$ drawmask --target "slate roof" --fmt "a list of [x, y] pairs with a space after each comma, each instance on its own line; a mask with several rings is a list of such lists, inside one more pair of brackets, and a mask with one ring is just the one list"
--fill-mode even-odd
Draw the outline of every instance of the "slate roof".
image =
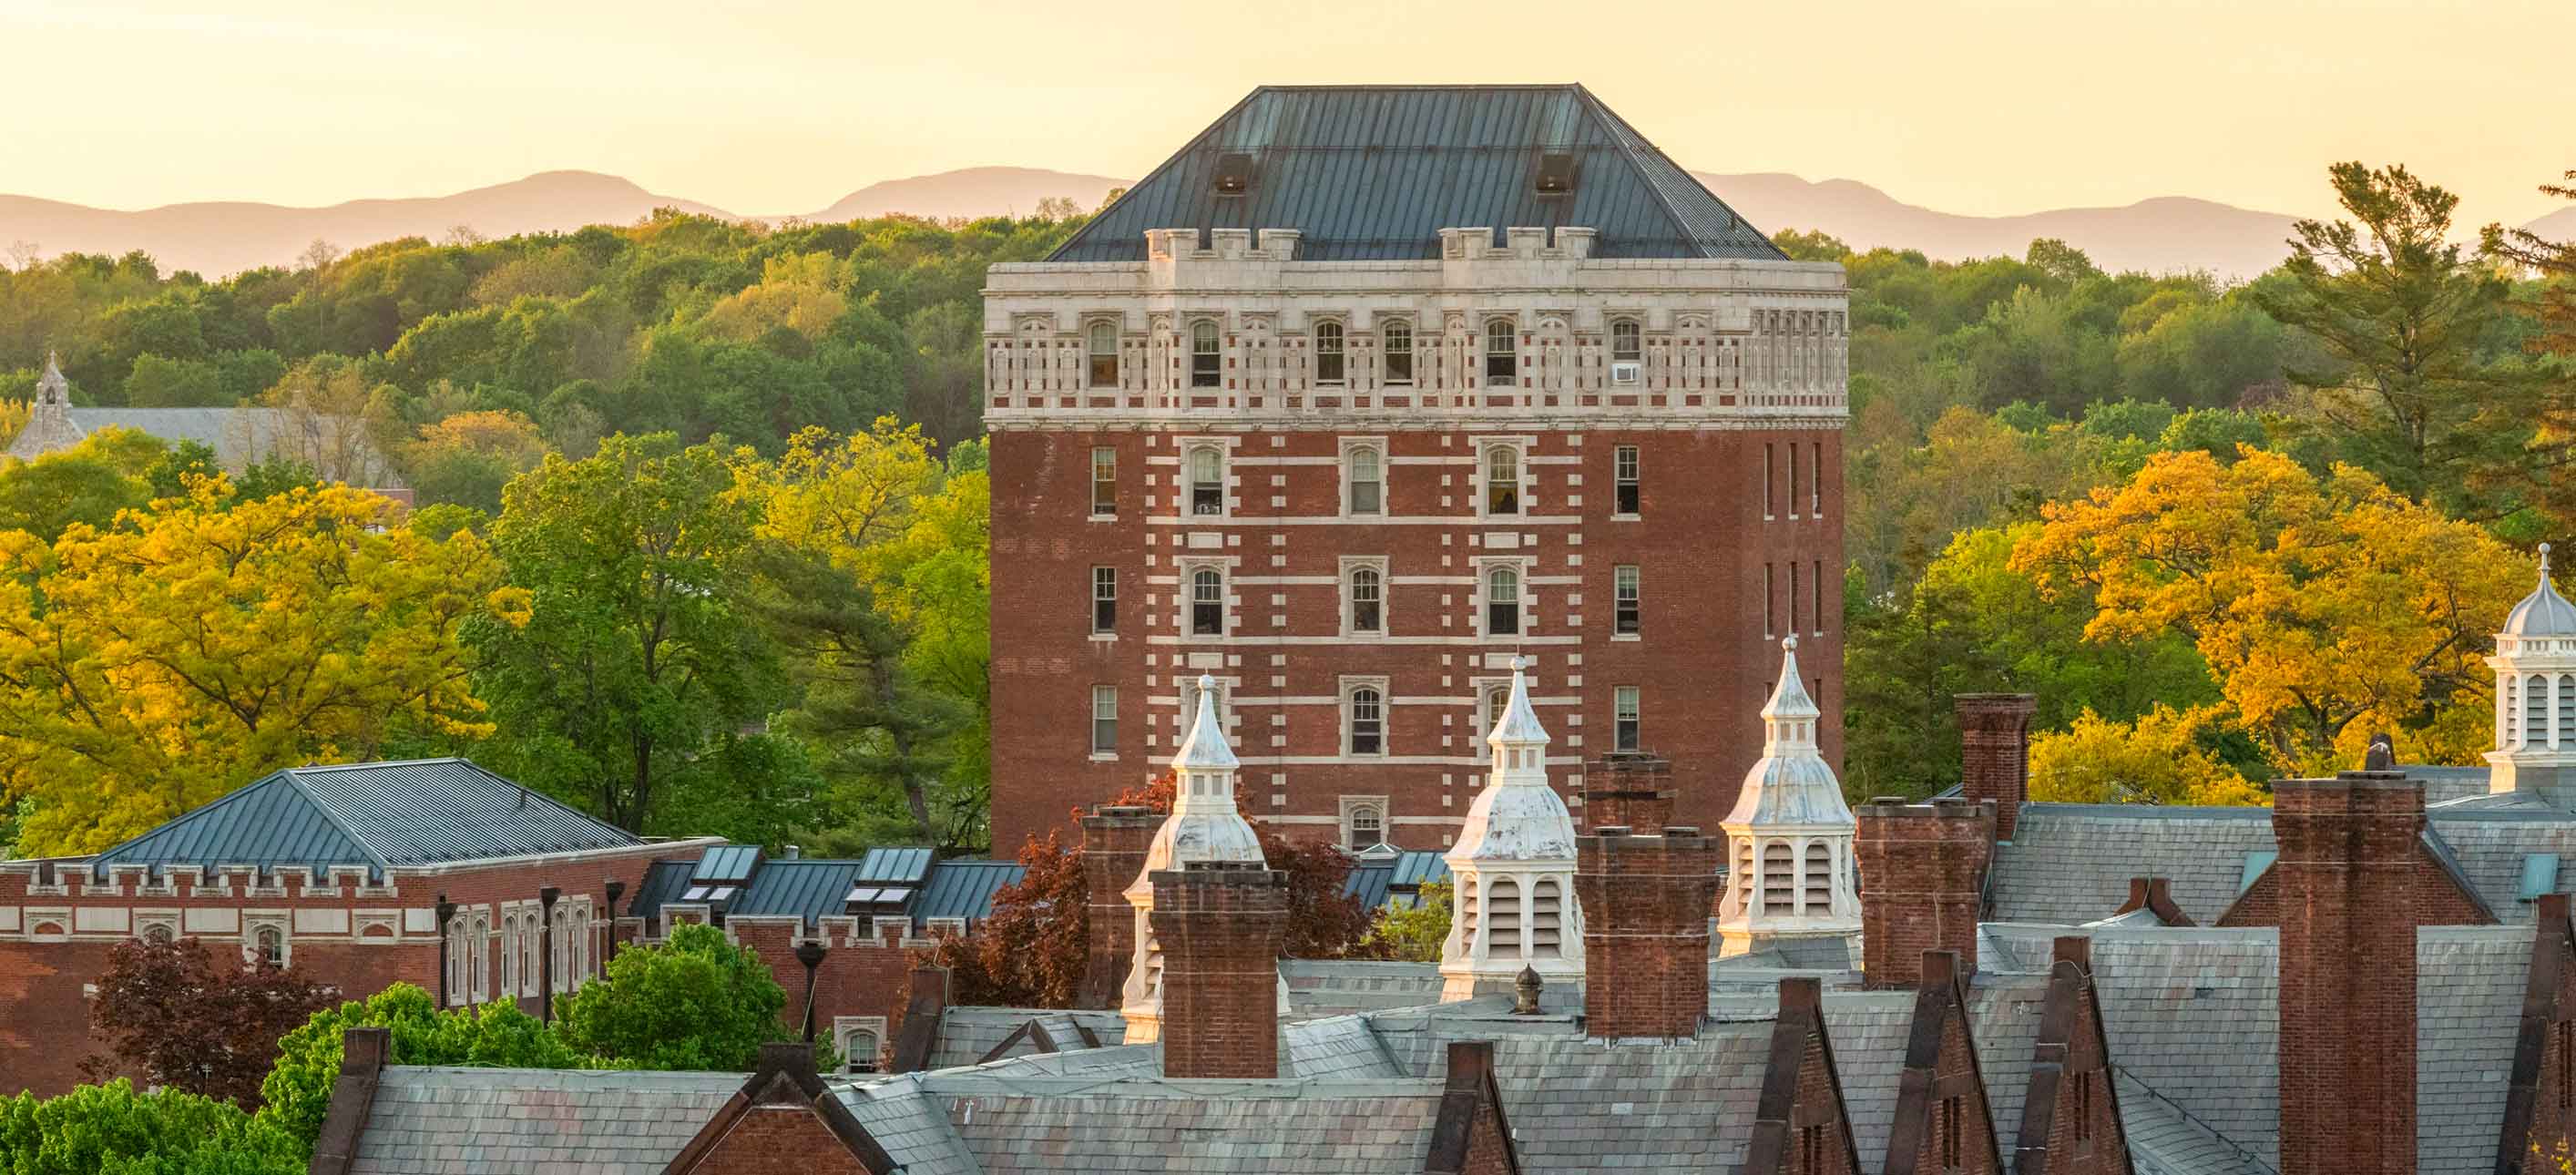
[[660, 1175], [672, 1157], [743, 1085], [743, 1074], [523, 1070], [392, 1066], [384, 1069], [350, 1175], [483, 1175], [496, 1171], [598, 1175]]
[[1352, 960], [1315, 960], [1287, 959], [1279, 963], [1293, 1015], [1315, 1017], [1423, 1006], [1438, 1001], [1444, 981], [1433, 964]]
[[[973, 1066], [1032, 1021], [1043, 1023], [1058, 1049], [1070, 1050], [1085, 1047], [1077, 1023], [1106, 1047], [1122, 1043], [1126, 1024], [1117, 1011], [1030, 1009], [986, 1007], [954, 1007], [942, 1012], [929, 1060], [931, 1069]], [[1004, 1056], [1024, 1056], [1043, 1051], [1024, 1038]]]
[[[11, 454], [25, 459], [75, 445], [92, 433], [107, 427], [125, 428], [174, 442], [193, 439], [212, 448], [220, 465], [235, 473], [279, 453], [281, 437], [294, 430], [312, 433], [313, 441], [284, 447], [290, 455], [308, 448], [335, 449], [338, 428], [360, 426], [337, 417], [296, 414], [273, 408], [176, 408], [70, 407], [64, 413], [72, 429], [10, 447]], [[354, 438], [352, 448], [357, 469], [334, 471], [349, 483], [374, 488], [400, 489], [405, 484], [370, 439]]]
[[[1050, 262], [1142, 261], [1147, 229], [1185, 228], [1299, 229], [1299, 260], [1339, 261], [1438, 258], [1440, 228], [1504, 228], [1577, 226], [1597, 229], [1594, 256], [1613, 258], [1721, 258], [1785, 260], [1784, 253], [1581, 85], [1452, 86], [1265, 86], [1254, 91], [1100, 213], [1049, 257]], [[1540, 197], [1535, 185], [1542, 154], [1571, 153], [1578, 169], [1571, 195]], [[1250, 189], [1240, 196], [1216, 196], [1213, 183], [1222, 157], [1239, 152], [1251, 156]]]
[[1100, 1171], [1199, 1175], [1218, 1171], [1292, 1175], [1373, 1175], [1418, 1169], [1427, 1151], [1442, 1092], [1438, 1084], [1419, 1080], [1287, 1080], [1259, 1083], [1132, 1078], [1113, 1081], [996, 1075], [973, 1070], [926, 1077], [921, 1086], [948, 1107], [949, 1122], [986, 1175]]
[[171, 866], [257, 865], [263, 869], [304, 868], [323, 878], [331, 866], [366, 867], [378, 881], [389, 868], [637, 846], [641, 840], [462, 759], [436, 759], [283, 769], [93, 857], [94, 875], [104, 879], [113, 865]]

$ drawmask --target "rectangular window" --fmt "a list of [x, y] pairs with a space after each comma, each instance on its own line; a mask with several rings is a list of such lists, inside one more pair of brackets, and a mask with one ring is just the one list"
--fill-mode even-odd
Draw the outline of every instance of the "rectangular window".
[[1108, 447], [1097, 447], [1091, 450], [1091, 514], [1105, 516], [1115, 515], [1117, 511], [1116, 449]]
[[1822, 463], [1821, 442], [1811, 443], [1809, 469], [1809, 514], [1814, 517], [1821, 517], [1821, 469]]
[[1621, 635], [1633, 635], [1641, 632], [1641, 583], [1639, 566], [1623, 565], [1614, 568], [1614, 589], [1615, 601], [1614, 632]]
[[2093, 1135], [2092, 1104], [2092, 1082], [2096, 1074], [2085, 1072], [2076, 1075], [2073, 1092], [2073, 1129], [2075, 1141], [2080, 1151], [2089, 1148]]
[[1092, 632], [1098, 634], [1115, 632], [1116, 623], [1117, 581], [1115, 568], [1095, 566], [1092, 570]]
[[1486, 636], [1508, 636], [1520, 634], [1520, 579], [1517, 571], [1507, 567], [1496, 567], [1486, 575]]
[[1320, 384], [1341, 384], [1345, 377], [1345, 356], [1343, 327], [1338, 323], [1327, 322], [1318, 324], [1314, 333], [1316, 378]]
[[1800, 1175], [1812, 1175], [1825, 1171], [1824, 1148], [1824, 1128], [1820, 1125], [1811, 1125], [1800, 1128], [1800, 1140], [1801, 1164], [1798, 1169]]
[[1799, 448], [1796, 443], [1792, 442], [1787, 445], [1788, 456], [1789, 518], [1794, 519], [1800, 517], [1795, 490], [1801, 464]]
[[1641, 745], [1641, 696], [1639, 686], [1619, 686], [1614, 688], [1614, 750], [1626, 752], [1639, 750]]
[[1410, 384], [1414, 377], [1414, 336], [1410, 323], [1402, 320], [1387, 322], [1383, 329], [1383, 362], [1385, 382], [1392, 384]]
[[1812, 564], [1813, 573], [1810, 580], [1812, 634], [1821, 635], [1824, 630], [1823, 618], [1825, 609], [1825, 580], [1820, 559]]
[[1521, 514], [1522, 490], [1521, 455], [1517, 448], [1507, 445], [1493, 445], [1485, 450], [1486, 514], [1498, 516]]
[[1192, 324], [1190, 338], [1190, 383], [1193, 388], [1217, 388], [1221, 385], [1219, 331], [1214, 321], [1203, 320]]
[[1940, 1113], [1941, 1127], [1941, 1164], [1945, 1172], [1963, 1170], [1963, 1138], [1964, 1124], [1963, 1099], [1955, 1096], [1943, 1100]]
[[1100, 389], [1115, 388], [1118, 383], [1118, 343], [1116, 326], [1107, 322], [1096, 322], [1090, 326], [1087, 337], [1088, 386]]
[[1193, 573], [1191, 583], [1190, 620], [1192, 636], [1222, 636], [1224, 632], [1225, 591], [1221, 572], [1203, 568]]
[[1101, 755], [1115, 753], [1117, 738], [1117, 688], [1109, 685], [1094, 685], [1092, 693], [1091, 753]]
[[1775, 565], [1766, 563], [1764, 568], [1762, 589], [1763, 599], [1762, 607], [1763, 621], [1763, 629], [1766, 639], [1776, 637], [1777, 631], [1774, 621], [1775, 580]]
[[1801, 572], [1793, 560], [1788, 565], [1788, 590], [1789, 632], [1793, 634], [1800, 630], [1801, 601], [1799, 585]]
[[[1352, 691], [1348, 699], [1350, 752], [1354, 755], [1380, 755], [1384, 748], [1384, 698], [1377, 689], [1364, 687]], [[1363, 847], [1372, 841], [1360, 843]]]
[[1626, 515], [1636, 515], [1641, 513], [1640, 455], [1638, 446], [1618, 446], [1614, 452], [1615, 513]]
[[1776, 513], [1774, 484], [1775, 474], [1776, 444], [1765, 444], [1762, 466], [1762, 490], [1761, 495], [1763, 514], [1766, 520], [1774, 517]]
[[1383, 456], [1376, 447], [1356, 447], [1346, 453], [1346, 479], [1348, 486], [1348, 508], [1351, 515], [1375, 516], [1383, 513]]
[[1220, 451], [1213, 447], [1203, 446], [1188, 450], [1187, 467], [1192, 516], [1223, 516], [1225, 507], [1225, 486], [1224, 459]]
[[1515, 385], [1517, 374], [1517, 335], [1515, 323], [1508, 319], [1496, 319], [1487, 323], [1485, 357], [1485, 381], [1488, 387], [1510, 387]]
[[1378, 634], [1383, 631], [1383, 598], [1384, 584], [1382, 572], [1373, 567], [1358, 567], [1350, 572], [1347, 583], [1350, 609], [1349, 626], [1352, 633]]

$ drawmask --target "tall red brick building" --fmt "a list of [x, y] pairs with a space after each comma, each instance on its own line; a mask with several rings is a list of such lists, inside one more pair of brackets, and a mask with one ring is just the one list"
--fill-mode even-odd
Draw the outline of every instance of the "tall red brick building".
[[1322, 839], [1433, 850], [1451, 843], [1481, 782], [1486, 726], [1506, 695], [1514, 655], [1530, 657], [1533, 704], [1552, 732], [1551, 781], [1576, 797], [1584, 761], [1648, 749], [1675, 763], [1676, 820], [1715, 826], [1764, 743], [1759, 718], [1783, 635], [1803, 639], [1827, 758], [1838, 758], [1846, 285], [1838, 265], [1795, 263], [1581, 86], [1264, 88], [1254, 92], [1042, 262], [994, 265], [986, 289], [987, 401], [993, 480], [994, 836], [998, 852], [1157, 772], [1182, 739], [1198, 675], [1215, 676], [1246, 815]]

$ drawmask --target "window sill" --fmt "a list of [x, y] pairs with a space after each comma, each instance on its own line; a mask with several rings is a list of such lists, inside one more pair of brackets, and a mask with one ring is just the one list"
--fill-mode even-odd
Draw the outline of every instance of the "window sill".
[[1642, 633], [1628, 633], [1622, 634], [1614, 633], [1611, 638], [1615, 642], [1642, 642]]
[[1118, 755], [1114, 753], [1093, 752], [1088, 757], [1088, 761], [1095, 763], [1105, 763], [1118, 761]]
[[1090, 641], [1101, 642], [1114, 642], [1118, 639], [1116, 633], [1092, 633], [1089, 637]]
[[1616, 522], [1635, 522], [1642, 521], [1641, 515], [1634, 513], [1615, 513], [1610, 516], [1610, 520]]
[[1094, 512], [1086, 517], [1088, 522], [1117, 522], [1119, 515], [1098, 513]]

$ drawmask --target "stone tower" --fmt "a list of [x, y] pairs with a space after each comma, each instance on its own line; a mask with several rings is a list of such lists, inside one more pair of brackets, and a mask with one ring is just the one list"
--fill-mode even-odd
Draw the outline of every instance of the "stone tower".
[[1526, 966], [1546, 980], [1571, 980], [1584, 974], [1582, 920], [1573, 889], [1576, 860], [1575, 828], [1564, 801], [1549, 784], [1545, 763], [1550, 738], [1531, 709], [1524, 662], [1515, 658], [1508, 697], [1487, 743], [1491, 753], [1488, 781], [1472, 803], [1456, 846], [1445, 855], [1455, 886], [1453, 926], [1443, 950], [1444, 1001], [1471, 998], [1480, 986], [1507, 987]]
[[1844, 800], [1837, 776], [1820, 754], [1816, 734], [1822, 714], [1805, 689], [1796, 657], [1797, 637], [1784, 638], [1778, 687], [1762, 712], [1766, 734], [1765, 754], [1747, 771], [1734, 808], [1722, 824], [1732, 855], [1731, 881], [1720, 912], [1721, 954], [1743, 955], [1778, 937], [1845, 937], [1861, 929], [1861, 909], [1853, 881], [1854, 814]]
[[69, 385], [59, 368], [55, 355], [49, 351], [46, 366], [37, 384], [28, 422], [9, 448], [8, 455], [24, 460], [78, 444], [85, 434], [70, 418]]
[[2488, 754], [2491, 792], [2528, 792], [2561, 809], [2576, 809], [2576, 607], [2554, 589], [2549, 570], [2550, 546], [2541, 545], [2539, 582], [2534, 592], [2513, 608], [2496, 640], [2496, 653], [2486, 661], [2497, 672], [2495, 749]]

